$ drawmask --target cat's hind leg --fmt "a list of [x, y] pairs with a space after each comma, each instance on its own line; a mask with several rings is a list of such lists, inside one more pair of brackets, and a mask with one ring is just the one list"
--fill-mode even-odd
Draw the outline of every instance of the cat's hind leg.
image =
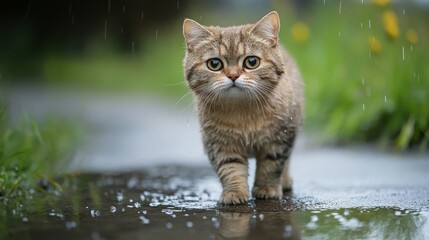
[[[257, 154], [256, 161], [257, 159], [257, 166], [256, 170], [255, 183], [252, 191], [252, 195], [256, 198], [268, 199], [281, 197], [283, 194], [283, 189], [290, 187], [289, 180], [290, 182], [289, 176], [287, 171], [290, 152], [291, 152], [291, 144], [283, 144], [285, 143], [275, 144], [274, 143], [267, 146]], [[286, 174], [283, 172], [286, 171]]]
[[282, 196], [282, 187], [281, 180], [283, 169], [284, 164], [284, 160], [282, 159], [267, 157], [257, 159], [256, 177], [254, 186], [252, 191], [252, 195], [256, 198], [265, 199], [269, 199], [278, 198]]

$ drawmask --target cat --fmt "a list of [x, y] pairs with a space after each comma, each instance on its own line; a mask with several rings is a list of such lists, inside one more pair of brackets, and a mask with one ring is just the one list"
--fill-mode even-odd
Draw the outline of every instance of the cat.
[[224, 204], [244, 204], [249, 200], [248, 173], [248, 157], [254, 156], [257, 160], [255, 182], [251, 194], [256, 198], [265, 199], [280, 198], [284, 191], [290, 191], [292, 182], [288, 172], [289, 157], [297, 134], [302, 124], [304, 103], [301, 75], [293, 59], [279, 43], [278, 38], [280, 27], [280, 20], [277, 12], [273, 11], [269, 13], [256, 23], [239, 26], [224, 27], [212, 26], [204, 26], [191, 19], [184, 19], [183, 32], [186, 44], [186, 51], [183, 63], [186, 82], [193, 94], [201, 129], [204, 147], [209, 159], [219, 178], [223, 188], [219, 203]]

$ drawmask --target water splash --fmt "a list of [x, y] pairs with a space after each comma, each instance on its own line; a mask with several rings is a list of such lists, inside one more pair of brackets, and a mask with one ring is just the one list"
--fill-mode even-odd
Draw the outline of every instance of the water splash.
[[91, 217], [95, 218], [93, 217], [97, 217], [101, 215], [100, 211], [93, 209], [90, 211]]
[[117, 210], [115, 206], [111, 206], [110, 208], [110, 212], [113, 213], [115, 213]]

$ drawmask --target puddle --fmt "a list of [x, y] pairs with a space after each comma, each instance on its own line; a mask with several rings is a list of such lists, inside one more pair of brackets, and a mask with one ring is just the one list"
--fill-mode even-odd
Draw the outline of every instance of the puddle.
[[346, 208], [329, 207], [329, 203], [321, 202], [313, 197], [303, 197], [298, 194], [286, 196], [280, 201], [271, 200], [267, 201], [253, 200], [246, 205], [236, 206], [218, 206], [217, 201], [221, 193], [221, 188], [212, 170], [206, 167], [155, 167], [139, 172], [133, 172], [104, 175], [96, 174], [86, 174], [64, 178], [62, 183], [68, 189], [65, 193], [43, 205], [11, 216], [2, 216], [0, 220], [0, 239], [168, 239], [330, 239], [429, 239], [429, 212], [427, 208], [413, 209], [394, 207], [383, 207], [365, 206]]

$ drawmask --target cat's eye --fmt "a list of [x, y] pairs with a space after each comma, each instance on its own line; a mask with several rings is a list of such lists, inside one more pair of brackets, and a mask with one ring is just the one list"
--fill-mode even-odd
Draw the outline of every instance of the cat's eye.
[[247, 57], [246, 57], [243, 63], [243, 67], [249, 69], [254, 69], [258, 67], [260, 63], [260, 59], [258, 57], [254, 56], [249, 56]]
[[207, 66], [210, 70], [214, 71], [218, 71], [222, 69], [223, 69], [223, 65], [222, 61], [218, 58], [212, 58], [207, 61]]

